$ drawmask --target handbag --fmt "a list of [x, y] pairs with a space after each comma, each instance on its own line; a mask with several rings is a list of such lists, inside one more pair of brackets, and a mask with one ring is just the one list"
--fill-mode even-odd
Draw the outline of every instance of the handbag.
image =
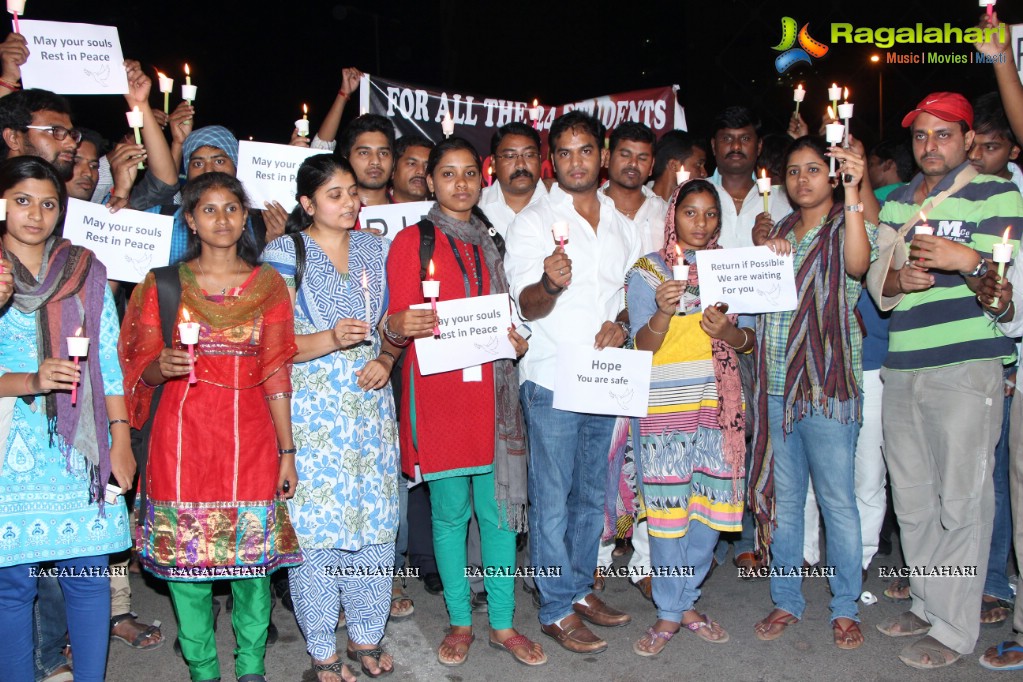
[[893, 296], [885, 296], [882, 292], [889, 270], [900, 270], [908, 261], [908, 252], [904, 236], [917, 224], [921, 213], [935, 208], [943, 201], [960, 190], [972, 181], [979, 172], [971, 165], [967, 164], [956, 176], [951, 186], [925, 201], [921, 207], [900, 229], [896, 230], [887, 224], [881, 223], [878, 227], [877, 243], [878, 247], [878, 257], [869, 267], [866, 279], [866, 285], [869, 293], [881, 311], [888, 311], [896, 307], [906, 294], [900, 293]]

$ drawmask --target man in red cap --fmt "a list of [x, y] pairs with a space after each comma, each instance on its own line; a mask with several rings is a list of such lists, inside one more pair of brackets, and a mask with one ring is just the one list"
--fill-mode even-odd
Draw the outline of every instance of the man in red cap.
[[[966, 158], [974, 137], [972, 107], [957, 93], [939, 92], [927, 96], [902, 122], [911, 132], [914, 156], [921, 171], [910, 183], [891, 192], [879, 219], [896, 229], [915, 222], [918, 228], [909, 232], [909, 260], [873, 263], [884, 277], [882, 290], [871, 291], [883, 308], [892, 310], [889, 351], [882, 370], [885, 452], [908, 572], [912, 609], [877, 626], [882, 633], [895, 637], [922, 637], [903, 649], [899, 659], [914, 668], [943, 668], [974, 649], [979, 633], [978, 619], [993, 521], [993, 455], [1002, 417], [1002, 362], [1013, 355], [1013, 343], [992, 324], [989, 314], [1002, 311], [976, 295], [981, 278], [991, 266], [992, 249], [1008, 225], [1021, 226], [1023, 200], [1012, 182], [977, 173]], [[933, 231], [919, 230], [925, 223]]]

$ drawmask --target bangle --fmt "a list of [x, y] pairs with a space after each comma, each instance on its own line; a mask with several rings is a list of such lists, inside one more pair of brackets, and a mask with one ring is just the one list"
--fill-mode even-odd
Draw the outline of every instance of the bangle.
[[343, 89], [339, 89], [337, 96], [340, 97], [344, 98], [346, 100], [350, 99], [350, 95], [347, 93], [345, 93]]
[[268, 401], [283, 399], [292, 397], [292, 392], [278, 392], [280, 393], [270, 394], [265, 396], [265, 399]]
[[[551, 296], [556, 296], [563, 292], [565, 288], [554, 284], [547, 275], [545, 271], [541, 277], [540, 282], [546, 293]], [[555, 289], [552, 290], [551, 286]]]
[[13, 92], [22, 88], [18, 83], [13, 83], [0, 79], [0, 86]]
[[290, 454], [293, 455], [297, 453], [297, 448], [294, 447], [286, 449], [278, 449], [278, 454], [281, 456]]
[[389, 325], [390, 315], [388, 315], [384, 320], [383, 328], [386, 336], [395, 345], [399, 347], [406, 347], [411, 340], [407, 337], [396, 333], [391, 330]]
[[663, 336], [667, 333], [669, 329], [665, 329], [663, 332], [659, 332], [656, 330], [654, 330], [650, 324], [649, 319], [645, 326], [649, 329], [649, 331], [659, 336]]
[[396, 364], [397, 358], [394, 354], [387, 350], [381, 350], [379, 355], [377, 359], [386, 355], [391, 358], [392, 362], [392, 368]]
[[124, 419], [115, 419], [109, 421], [109, 428], [112, 428], [116, 424], [125, 424], [130, 426], [129, 420]]
[[742, 328], [738, 329], [743, 333], [743, 342], [738, 346], [732, 348], [738, 352], [745, 352], [751, 348], [752, 348], [752, 339], [750, 334], [747, 328]]

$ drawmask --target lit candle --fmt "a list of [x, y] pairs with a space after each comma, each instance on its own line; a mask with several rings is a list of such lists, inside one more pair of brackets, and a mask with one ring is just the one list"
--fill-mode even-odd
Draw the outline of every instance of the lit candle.
[[672, 266], [673, 280], [684, 283], [682, 294], [677, 304], [677, 312], [684, 312], [684, 307], [683, 298], [689, 277], [690, 265], [685, 264], [682, 250], [676, 242], [675, 247], [676, 255], [676, 263]]
[[[440, 282], [434, 279], [434, 264], [431, 258], [428, 267], [428, 275], [427, 279], [422, 281], [423, 297], [430, 299], [434, 315], [437, 311], [436, 305], [439, 292]], [[435, 326], [432, 334], [436, 337], [440, 337], [440, 331], [439, 326]]]
[[933, 236], [934, 232], [932, 227], [927, 224], [925, 214], [921, 211], [919, 214], [922, 222], [914, 227], [914, 235], [924, 235]]
[[844, 103], [839, 105], [838, 106], [838, 117], [844, 121], [844, 135], [843, 146], [848, 149], [849, 145], [849, 119], [851, 119], [853, 115], [853, 104], [848, 102], [848, 88], [845, 88], [843, 93]]
[[[841, 143], [845, 134], [845, 125], [836, 122], [834, 123], [828, 123], [825, 127], [826, 139], [829, 145], [836, 145]], [[835, 177], [836, 173], [835, 168], [835, 156], [830, 156], [830, 177]], [[829, 106], [827, 110], [828, 116], [828, 120], [834, 120], [833, 109]]]
[[[66, 337], [68, 355], [74, 359], [75, 371], [79, 369], [80, 358], [88, 355], [90, 340], [88, 337], [83, 336], [83, 328], [79, 327], [74, 336], [70, 337]], [[71, 397], [71, 403], [74, 407], [77, 401], [77, 394], [78, 382], [76, 378], [73, 382]]]
[[454, 123], [451, 117], [449, 112], [446, 111], [443, 118], [442, 123], [442, 132], [445, 138], [448, 138], [452, 136], [454, 132]]
[[769, 200], [771, 188], [771, 179], [766, 176], [766, 169], [762, 168], [761, 171], [761, 177], [757, 179], [758, 191], [762, 194], [764, 205], [764, 212], [769, 214]]
[[195, 364], [194, 347], [198, 343], [200, 327], [199, 323], [191, 321], [187, 307], [182, 312], [184, 321], [178, 324], [180, 342], [188, 348], [190, 368], [189, 381], [190, 384], [195, 384], [197, 380], [195, 374]]
[[303, 114], [302, 118], [295, 121], [295, 126], [297, 129], [299, 136], [308, 137], [309, 131], [308, 108], [306, 104], [303, 104]]
[[7, 0], [7, 10], [12, 16], [13, 29], [15, 33], [20, 33], [20, 29], [18, 19], [19, 15], [24, 15], [25, 0]]
[[554, 239], [558, 242], [560, 247], [564, 248], [566, 239], [568, 238], [569, 230], [569, 224], [565, 221], [557, 221], [552, 224], [552, 231]]
[[1011, 226], [1006, 228], [1004, 233], [1002, 242], [994, 244], [992, 249], [993, 255], [992, 260], [998, 265], [997, 272], [999, 279], [1003, 278], [1006, 265], [1011, 259], [1014, 246], [1008, 241], [1011, 229]]
[[173, 89], [174, 80], [157, 71], [159, 87], [159, 91], [164, 94], [164, 108], [165, 114], [169, 114], [169, 96]]
[[539, 124], [538, 122], [541, 110], [537, 99], [534, 99], [532, 107], [529, 110], [529, 117], [534, 129], [538, 129]]
[[363, 271], [362, 276], [362, 286], [364, 302], [364, 309], [367, 323], [372, 330], [373, 324], [371, 298], [366, 271]]
[[182, 98], [191, 106], [196, 97], [197, 86], [192, 85], [190, 75], [190, 69], [187, 63], [185, 65], [186, 83], [182, 85]]
[[689, 180], [691, 174], [685, 170], [684, 165], [680, 164], [680, 167], [678, 171], [676, 171], [676, 180], [678, 185], [682, 184]]
[[[143, 126], [143, 115], [138, 106], [134, 106], [132, 111], [126, 112], [126, 116], [128, 124], [133, 130], [136, 144], [141, 145], [142, 143], [140, 131]], [[145, 165], [140, 161], [138, 163], [138, 169], [144, 169]]]
[[793, 94], [793, 101], [796, 103], [795, 112], [797, 115], [799, 111], [799, 105], [805, 100], [806, 91], [801, 83], [797, 85], [797, 86]]
[[[834, 83], [828, 90], [828, 96], [832, 103], [832, 110], [837, 109], [838, 101], [841, 95], [842, 89]], [[833, 113], [830, 117], [833, 118]]]

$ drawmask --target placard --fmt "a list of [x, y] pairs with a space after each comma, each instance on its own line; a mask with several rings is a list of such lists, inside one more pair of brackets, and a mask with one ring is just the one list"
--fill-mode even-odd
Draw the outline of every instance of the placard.
[[378, 231], [384, 237], [391, 239], [404, 228], [417, 223], [426, 216], [434, 203], [430, 201], [419, 201], [362, 207], [359, 216], [359, 224], [362, 229]]
[[729, 314], [762, 313], [795, 310], [797, 303], [792, 255], [782, 256], [774, 254], [767, 246], [696, 251], [696, 255], [700, 286], [700, 296], [703, 310], [719, 302], [727, 303]]
[[239, 161], [237, 169], [237, 178], [244, 186], [249, 196], [251, 207], [262, 210], [265, 202], [277, 201], [288, 213], [297, 205], [296, 192], [296, 176], [298, 168], [306, 158], [314, 155], [326, 153], [322, 150], [296, 146], [241, 140], [239, 144]]
[[20, 31], [26, 40], [30, 55], [26, 63], [20, 67], [24, 88], [40, 88], [67, 95], [94, 94], [107, 95], [128, 94], [128, 85], [121, 45], [116, 27], [97, 25], [20, 19]]
[[642, 417], [647, 417], [652, 361], [652, 353], [648, 351], [607, 348], [598, 351], [591, 345], [560, 345], [558, 349], [553, 404], [554, 408], [581, 413]]
[[[431, 336], [414, 339], [421, 374], [428, 375], [485, 364], [500, 359], [513, 359], [517, 356], [506, 331], [511, 327], [509, 294], [495, 294], [483, 296], [441, 301], [437, 302], [437, 312], [440, 319], [440, 338]], [[412, 305], [412, 309], [430, 309], [430, 303]]]
[[127, 282], [140, 282], [152, 268], [168, 265], [174, 217], [128, 209], [122, 209], [112, 215], [105, 205], [69, 198], [63, 232], [63, 236], [73, 243], [92, 250], [100, 261], [106, 266], [108, 279]]

